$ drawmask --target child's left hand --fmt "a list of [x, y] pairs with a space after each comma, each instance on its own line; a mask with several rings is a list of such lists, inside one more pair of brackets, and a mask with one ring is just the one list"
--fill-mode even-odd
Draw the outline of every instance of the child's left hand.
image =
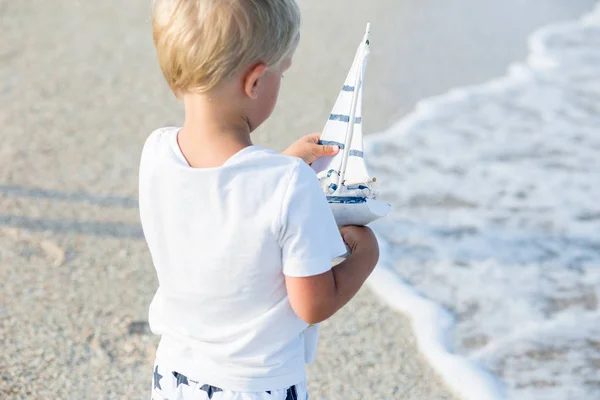
[[305, 136], [295, 142], [286, 149], [282, 154], [289, 156], [298, 157], [310, 165], [320, 157], [336, 155], [339, 151], [338, 146], [323, 145], [319, 145], [320, 133], [313, 133]]

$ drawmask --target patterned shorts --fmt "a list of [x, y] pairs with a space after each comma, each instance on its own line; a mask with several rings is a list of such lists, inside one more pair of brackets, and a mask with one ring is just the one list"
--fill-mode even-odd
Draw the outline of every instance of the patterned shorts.
[[287, 389], [275, 390], [263, 392], [235, 392], [226, 390], [189, 379], [185, 376], [162, 365], [157, 362], [154, 366], [154, 372], [152, 382], [152, 391], [151, 400], [307, 400], [308, 396], [305, 382], [298, 384]]

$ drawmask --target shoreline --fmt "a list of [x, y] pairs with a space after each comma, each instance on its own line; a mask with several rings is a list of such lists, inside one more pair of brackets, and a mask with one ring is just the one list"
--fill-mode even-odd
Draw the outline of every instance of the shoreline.
[[[417, 341], [422, 353], [450, 387], [464, 399], [503, 399], [508, 398], [509, 387], [498, 377], [489, 372], [478, 357], [454, 351], [452, 341], [457, 322], [455, 316], [443, 306], [428, 298], [404, 280], [394, 268], [395, 261], [391, 253], [390, 246], [383, 237], [383, 232], [376, 229], [382, 248], [381, 264], [368, 281], [368, 285], [375, 295], [392, 308], [405, 315], [411, 316], [413, 331], [418, 332]], [[419, 134], [419, 124], [424, 121], [429, 122], [440, 116], [445, 116], [444, 107], [468, 102], [468, 98], [505, 92], [509, 89], [526, 85], [540, 73], [559, 68], [561, 61], [547, 44], [554, 35], [598, 25], [600, 13], [600, 2], [588, 11], [570, 21], [563, 21], [545, 25], [534, 31], [527, 40], [529, 51], [526, 57], [509, 65], [505, 74], [482, 83], [455, 88], [445, 93], [422, 100], [416, 105], [415, 110], [385, 131], [371, 136], [367, 139], [367, 151], [381, 155], [384, 143], [410, 135]], [[496, 343], [489, 343], [482, 349], [476, 354], [483, 354], [495, 347]], [[511, 395], [521, 393], [512, 386]], [[559, 322], [552, 320], [559, 325], [564, 321], [559, 318]], [[572, 316], [564, 318], [568, 323]], [[507, 375], [514, 371], [504, 371]], [[535, 354], [529, 357], [536, 358]]]

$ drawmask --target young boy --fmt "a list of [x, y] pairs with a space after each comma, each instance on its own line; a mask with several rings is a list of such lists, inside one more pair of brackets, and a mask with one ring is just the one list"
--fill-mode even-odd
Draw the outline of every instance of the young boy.
[[[252, 144], [249, 134], [270, 116], [276, 103], [282, 73], [289, 68], [299, 37], [300, 14], [295, 0], [155, 0], [153, 12], [154, 39], [161, 68], [171, 89], [185, 104], [185, 120], [181, 128], [162, 128], [151, 134], [143, 149], [140, 168], [140, 213], [144, 232], [158, 276], [159, 288], [150, 306], [149, 319], [153, 333], [162, 335], [154, 366], [152, 398], [157, 399], [307, 399], [304, 364], [311, 359], [316, 345], [317, 326], [310, 327], [332, 316], [354, 296], [373, 269], [379, 256], [374, 233], [363, 227], [338, 228], [314, 173], [307, 163], [333, 150], [314, 143], [318, 136], [308, 136], [294, 144], [282, 155]], [[332, 259], [347, 253], [346, 244], [352, 253], [340, 264], [331, 268]]]

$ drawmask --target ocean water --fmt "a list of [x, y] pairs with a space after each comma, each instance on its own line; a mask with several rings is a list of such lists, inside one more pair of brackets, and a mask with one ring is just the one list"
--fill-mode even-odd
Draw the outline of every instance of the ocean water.
[[[600, 6], [580, 20], [545, 27], [531, 36], [529, 59], [511, 66], [508, 75], [480, 86], [465, 88], [420, 103], [415, 112], [385, 132], [368, 138], [366, 157], [371, 173], [380, 181], [379, 196], [393, 204], [392, 214], [374, 225], [384, 250], [380, 269], [369, 283], [385, 300], [411, 315], [422, 352], [450, 385], [467, 399], [600, 399]], [[394, 287], [390, 273], [399, 278]]]

